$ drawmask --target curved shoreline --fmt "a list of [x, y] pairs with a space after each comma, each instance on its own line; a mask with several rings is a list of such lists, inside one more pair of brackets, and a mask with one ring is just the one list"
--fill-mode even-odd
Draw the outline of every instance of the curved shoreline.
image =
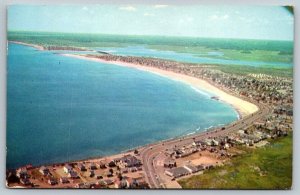
[[225, 102], [233, 107], [238, 113], [241, 118], [245, 117], [258, 111], [260, 109], [256, 105], [240, 98], [230, 94], [202, 79], [190, 76], [169, 71], [163, 70], [158, 68], [139, 65], [131, 63], [128, 63], [120, 61], [107, 61], [102, 59], [72, 54], [60, 54], [68, 57], [79, 58], [77, 59], [88, 60], [103, 63], [116, 65], [125, 67], [134, 68], [139, 70], [146, 71], [163, 76], [167, 77], [170, 79], [182, 82], [187, 84], [197, 89], [202, 90], [215, 94], [219, 99], [221, 101]]
[[[169, 71], [163, 70], [158, 68], [139, 65], [131, 63], [128, 63], [120, 61], [109, 61], [97, 58], [88, 57], [80, 55], [70, 54], [59, 54], [61, 55], [80, 59], [93, 61], [97, 62], [110, 64], [138, 69], [139, 70], [146, 71], [163, 76], [167, 77], [170, 79], [180, 81], [189, 85], [197, 89], [207, 91], [216, 95], [220, 100], [225, 102], [233, 107], [236, 111], [238, 115], [238, 120], [246, 116], [254, 113], [259, 110], [258, 106], [232, 94], [229, 94], [227, 90], [223, 90], [212, 84], [212, 83], [202, 79], [190, 76]], [[39, 50], [44, 50], [43, 46], [16, 41], [9, 41], [7, 42], [33, 47]]]
[[[211, 83], [205, 80], [182, 74], [164, 70], [158, 68], [139, 65], [131, 63], [127, 63], [120, 61], [108, 61], [97, 58], [82, 56], [83, 55], [67, 54], [58, 54], [64, 56], [103, 63], [126, 67], [133, 68], [143, 71], [147, 71], [167, 78], [185, 83], [197, 89], [207, 91], [210, 93], [217, 94], [218, 92], [222, 92], [218, 96], [219, 100], [231, 105], [237, 112], [240, 117], [236, 121], [241, 121], [246, 119], [251, 118], [251, 114], [257, 113], [257, 111], [261, 109], [256, 105], [233, 95], [229, 94], [228, 90], [224, 91], [215, 86]], [[119, 157], [127, 153], [131, 152], [135, 149], [146, 150], [160, 144], [178, 142], [178, 140], [188, 140], [194, 137], [199, 137], [222, 133], [226, 133], [221, 131], [217, 133], [217, 127], [215, 126], [202, 132], [198, 132], [191, 134], [173, 137], [168, 139], [162, 140], [128, 149], [116, 154], [111, 155], [85, 158], [75, 160], [65, 161], [62, 163], [78, 162], [88, 160], [97, 160], [105, 158]], [[33, 47], [40, 50], [45, 50], [41, 46], [29, 44], [21, 42], [11, 42], [13, 43]], [[47, 163], [47, 165], [57, 164], [61, 164], [62, 162], [58, 163]], [[231, 124], [226, 124], [226, 129]], [[38, 167], [42, 165], [36, 165], [33, 167]], [[247, 105], [242, 106], [243, 103]], [[236, 103], [239, 102], [240, 104]]]

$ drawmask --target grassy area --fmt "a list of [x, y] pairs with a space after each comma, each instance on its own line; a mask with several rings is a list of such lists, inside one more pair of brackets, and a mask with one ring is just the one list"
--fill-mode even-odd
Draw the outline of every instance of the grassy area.
[[[116, 47], [139, 46], [145, 46], [152, 49], [173, 51], [183, 53], [189, 53], [198, 56], [222, 59], [227, 59], [253, 61], [275, 62], [292, 63], [293, 57], [293, 42], [289, 41], [275, 41], [253, 40], [225, 39], [204, 38], [186, 37], [145, 36], [119, 35], [92, 34], [72, 33], [58, 33], [36, 32], [24, 32], [12, 31], [8, 33], [8, 40], [21, 41], [28, 43], [41, 45], [44, 46], [63, 46], [86, 47]], [[212, 54], [209, 52], [218, 53], [222, 55], [211, 55]]]
[[278, 67], [268, 67], [264, 66], [260, 67], [247, 66], [229, 65], [224, 66], [220, 65], [214, 65], [213, 68], [220, 70], [226, 73], [230, 73], [240, 75], [246, 75], [251, 73], [256, 74], [264, 74], [273, 76], [284, 77], [293, 77], [293, 68], [291, 67], [284, 68]]
[[292, 184], [292, 142], [293, 138], [290, 134], [289, 136], [272, 141], [270, 145], [263, 148], [251, 149], [243, 147], [246, 153], [235, 158], [227, 165], [210, 170], [205, 171], [203, 175], [192, 176], [192, 177], [180, 180], [179, 183], [183, 188], [188, 189], [198, 188], [203, 189], [276, 189], [290, 189]]
[[[193, 54], [200, 57], [207, 57], [211, 58], [231, 60], [232, 59], [236, 59], [248, 61], [254, 61], [273, 62], [292, 63], [293, 57], [292, 52], [284, 53], [282, 51], [276, 50], [267, 50], [267, 47], [264, 51], [263, 49], [259, 50], [255, 48], [251, 49], [244, 50], [239, 47], [230, 49], [224, 48], [219, 48], [217, 44], [215, 48], [214, 47], [196, 46], [191, 46], [187, 47], [170, 45], [150, 45], [149, 48], [153, 49], [162, 50], [166, 50], [173, 51], [181, 53], [188, 53]], [[223, 55], [209, 55], [210, 52], [217, 52], [221, 54]]]

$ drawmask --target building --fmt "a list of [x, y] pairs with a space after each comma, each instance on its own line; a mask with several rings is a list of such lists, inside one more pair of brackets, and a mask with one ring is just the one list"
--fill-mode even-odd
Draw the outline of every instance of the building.
[[199, 171], [197, 168], [197, 167], [194, 166], [189, 164], [190, 165], [184, 165], [183, 167], [189, 171], [191, 173], [195, 173]]
[[115, 161], [113, 160], [109, 162], [108, 165], [110, 167], [115, 167], [116, 165]]
[[171, 168], [176, 167], [176, 161], [174, 159], [170, 158], [166, 158], [164, 161], [164, 167]]
[[42, 166], [41, 168], [40, 166], [39, 172], [43, 175], [45, 176], [50, 174], [50, 172], [48, 168], [44, 166]]
[[20, 178], [20, 183], [24, 185], [31, 185], [32, 184], [29, 179], [30, 178], [24, 177], [26, 178]]
[[106, 185], [113, 185], [114, 183], [114, 181], [110, 179], [105, 179], [104, 182]]
[[82, 171], [87, 171], [87, 170], [84, 164], [80, 163], [78, 166], [79, 170]]
[[78, 174], [76, 174], [78, 173], [73, 170], [72, 170], [68, 173], [68, 177], [74, 179], [75, 179], [79, 178]]
[[177, 178], [180, 177], [190, 174], [190, 172], [186, 169], [183, 167], [175, 167], [177, 168], [173, 168], [169, 170], [167, 170], [166, 169], [165, 174], [171, 177]]
[[68, 165], [65, 165], [63, 169], [65, 173], [70, 173], [73, 169], [70, 165], [66, 164]]
[[61, 177], [60, 180], [61, 183], [63, 184], [70, 183], [67, 177]]
[[100, 160], [99, 166], [100, 164], [100, 169], [105, 169], [106, 167], [106, 166], [105, 162], [101, 161]]
[[126, 167], [133, 167], [142, 165], [141, 160], [138, 159], [134, 156], [130, 155], [126, 155], [120, 159], [120, 162], [125, 164]]
[[129, 188], [130, 186], [130, 185], [127, 179], [125, 178], [124, 178], [120, 180], [118, 179], [114, 182], [115, 186], [115, 188], [126, 189], [124, 188]]
[[29, 178], [29, 176], [27, 170], [28, 169], [21, 168], [16, 171], [16, 176], [20, 178], [21, 179]]
[[50, 178], [49, 180], [48, 178], [48, 182], [50, 185], [54, 185], [58, 184], [57, 180], [54, 178]]
[[97, 168], [96, 164], [92, 162], [90, 165], [90, 169], [92, 170], [96, 170]]

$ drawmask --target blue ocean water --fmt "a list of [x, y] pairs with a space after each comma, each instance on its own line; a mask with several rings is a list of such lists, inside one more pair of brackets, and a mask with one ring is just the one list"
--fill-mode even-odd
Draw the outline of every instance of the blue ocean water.
[[9, 44], [8, 53], [7, 113], [7, 169], [29, 164], [37, 165], [41, 164], [66, 161], [113, 154], [138, 146], [194, 132], [198, 127], [200, 132], [209, 127], [229, 123], [237, 119], [237, 113], [231, 106], [211, 99], [209, 94], [198, 92], [188, 85], [154, 74], [130, 68], [66, 57], [49, 51], [39, 51], [23, 45]]
[[213, 56], [221, 56], [224, 54], [221, 52], [211, 52], [203, 54], [204, 55], [212, 56], [212, 57], [197, 56], [192, 54], [186, 53], [179, 53], [172, 51], [161, 51], [141, 46], [131, 46], [127, 47], [112, 47], [92, 48], [99, 51], [104, 51], [116, 55], [128, 56], [151, 57], [172, 60], [181, 62], [196, 63], [212, 64], [231, 65], [235, 65], [258, 66], [265, 66], [288, 67], [292, 67], [292, 63], [269, 62], [257, 61], [235, 60], [215, 58]]

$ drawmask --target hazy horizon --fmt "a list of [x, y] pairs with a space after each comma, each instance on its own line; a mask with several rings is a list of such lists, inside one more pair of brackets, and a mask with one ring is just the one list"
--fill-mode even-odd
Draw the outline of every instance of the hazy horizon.
[[152, 35], [130, 34], [115, 34], [97, 33], [79, 32], [65, 32], [47, 31], [33, 31], [15, 30], [9, 30], [8, 33], [40, 33], [59, 34], [74, 34], [91, 35], [116, 36], [128, 36], [147, 37], [162, 37], [173, 38], [171, 37], [178, 38], [186, 38], [205, 39], [218, 39], [225, 40], [229, 39], [234, 40], [246, 40], [265, 41], [276, 41], [293, 42], [293, 40], [286, 40], [264, 39], [246, 38], [232, 38], [214, 37], [203, 37], [189, 36], [185, 36], [167, 35]]
[[294, 33], [294, 23], [293, 14], [281, 6], [197, 6], [155, 5], [68, 5], [61, 6], [53, 5], [44, 6], [38, 5], [13, 5], [8, 7], [8, 31], [26, 31], [37, 32], [87, 34], [125, 35], [138, 36], [155, 36], [178, 37], [209, 38], [232, 39], [293, 41]]

